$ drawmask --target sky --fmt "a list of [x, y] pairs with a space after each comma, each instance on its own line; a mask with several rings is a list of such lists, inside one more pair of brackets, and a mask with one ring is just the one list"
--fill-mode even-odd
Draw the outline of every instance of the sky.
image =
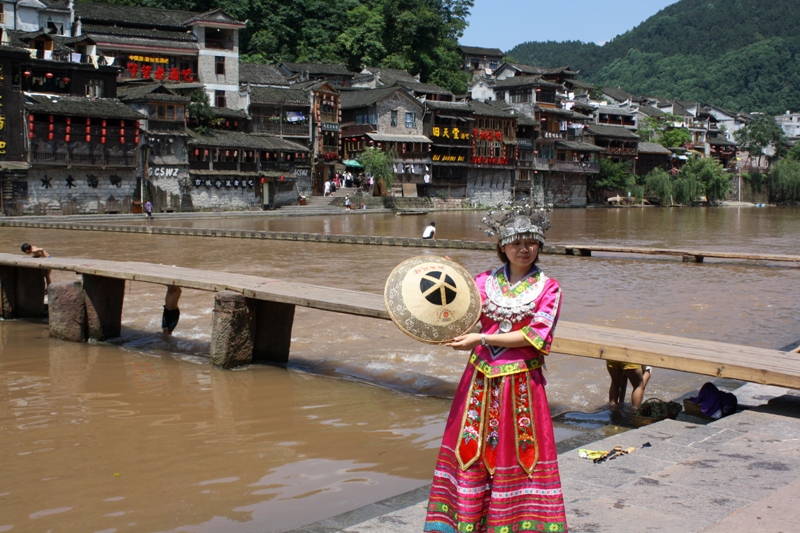
[[525, 41], [566, 41], [575, 40], [601, 44], [635, 27], [668, 5], [675, 4], [677, 0], [475, 0], [468, 21], [469, 25], [460, 41], [461, 45], [501, 49], [504, 53]]

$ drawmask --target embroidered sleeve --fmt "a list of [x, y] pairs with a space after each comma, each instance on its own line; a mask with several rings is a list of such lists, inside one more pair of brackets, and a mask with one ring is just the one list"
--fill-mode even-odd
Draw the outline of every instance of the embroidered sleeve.
[[523, 327], [521, 330], [524, 336], [532, 346], [545, 355], [549, 354], [555, 328], [559, 316], [560, 310], [561, 290], [559, 284], [554, 280], [550, 279], [547, 286], [540, 296], [537, 303], [535, 312], [529, 324]]

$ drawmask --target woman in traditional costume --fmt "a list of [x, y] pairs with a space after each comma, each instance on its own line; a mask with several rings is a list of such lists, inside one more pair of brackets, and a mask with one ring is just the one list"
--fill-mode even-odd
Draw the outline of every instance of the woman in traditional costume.
[[490, 211], [483, 220], [489, 234], [498, 236], [497, 253], [504, 265], [476, 276], [482, 303], [481, 332], [462, 335], [447, 344], [457, 350], [471, 351], [469, 362], [458, 387], [447, 422], [431, 488], [425, 530], [449, 533], [472, 532], [506, 533], [535, 531], [562, 532], [568, 531], [558, 468], [556, 447], [541, 368], [550, 348], [561, 305], [561, 290], [558, 282], [546, 276], [535, 264], [549, 225], [545, 210], [522, 206], [512, 206], [498, 211]]

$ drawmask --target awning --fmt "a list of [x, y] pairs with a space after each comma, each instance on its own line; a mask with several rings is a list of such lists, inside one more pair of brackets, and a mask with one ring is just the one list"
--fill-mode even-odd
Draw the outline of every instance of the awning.
[[344, 160], [343, 162], [345, 166], [348, 166], [358, 168], [363, 168], [363, 165], [356, 160]]
[[288, 111], [286, 113], [287, 121], [291, 123], [292, 122], [297, 122], [304, 121], [305, 117], [303, 113], [302, 112]]
[[18, 162], [16, 161], [0, 161], [0, 170], [25, 170], [30, 168], [28, 163], [23, 161]]

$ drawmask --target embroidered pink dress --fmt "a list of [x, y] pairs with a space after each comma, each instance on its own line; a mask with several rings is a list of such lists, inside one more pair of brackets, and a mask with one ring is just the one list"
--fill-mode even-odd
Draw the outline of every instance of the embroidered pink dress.
[[487, 334], [520, 330], [531, 345], [521, 348], [478, 347], [473, 351], [461, 380], [447, 421], [430, 494], [425, 530], [449, 533], [472, 532], [506, 533], [519, 532], [566, 532], [567, 526], [558, 468], [556, 448], [541, 367], [550, 348], [560, 308], [561, 291], [557, 281], [546, 277], [536, 266], [525, 280], [510, 286], [506, 266], [476, 276], [483, 307], [481, 321], [482, 331]]

